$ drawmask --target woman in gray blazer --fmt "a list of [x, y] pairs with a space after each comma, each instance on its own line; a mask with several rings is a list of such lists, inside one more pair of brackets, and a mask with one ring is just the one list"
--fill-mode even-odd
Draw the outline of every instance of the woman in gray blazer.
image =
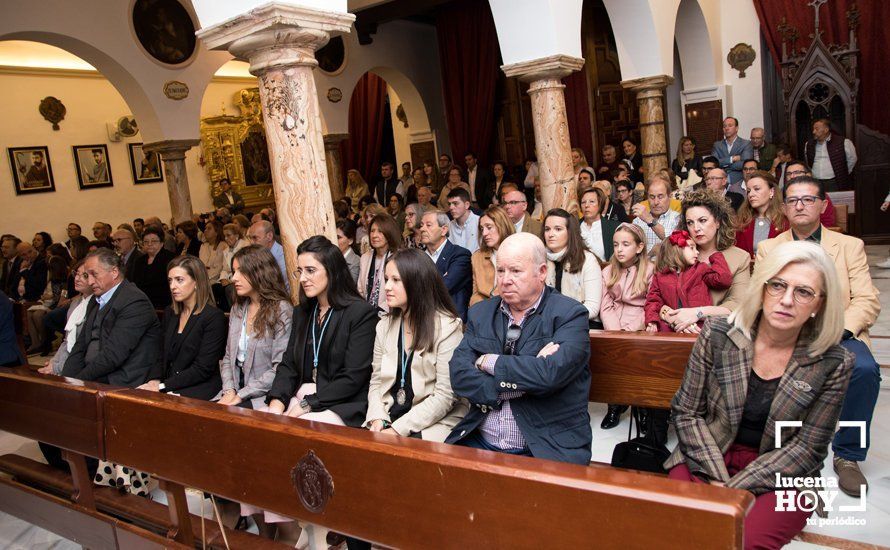
[[385, 266], [385, 294], [390, 313], [378, 323], [374, 348], [373, 369], [368, 395], [368, 410], [364, 426], [373, 431], [442, 442], [468, 411], [467, 404], [455, 396], [450, 383], [449, 364], [452, 354], [462, 339], [462, 324], [443, 281], [434, 265], [419, 249], [404, 249], [394, 253]]
[[235, 289], [236, 299], [230, 314], [226, 352], [220, 366], [222, 390], [216, 398], [221, 405], [238, 405], [249, 408], [262, 403], [274, 380], [277, 368], [285, 351], [291, 328], [292, 307], [281, 272], [273, 255], [268, 249], [259, 245], [252, 245], [243, 248], [234, 255], [232, 262], [233, 270], [232, 281]]

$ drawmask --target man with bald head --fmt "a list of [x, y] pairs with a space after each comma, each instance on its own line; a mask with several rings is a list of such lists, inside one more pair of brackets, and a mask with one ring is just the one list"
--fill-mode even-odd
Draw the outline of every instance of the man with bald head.
[[46, 260], [30, 243], [21, 242], [16, 246], [17, 257], [21, 259], [19, 269], [12, 277], [9, 283], [10, 289], [10, 297], [16, 301], [34, 302], [38, 301], [46, 288], [47, 284], [48, 269]]
[[475, 448], [586, 465], [590, 462], [592, 437], [587, 403], [590, 381], [588, 362], [590, 351], [586, 309], [578, 302], [564, 296], [545, 285], [547, 270], [546, 250], [540, 239], [530, 233], [518, 233], [507, 237], [499, 247], [496, 278], [500, 294], [470, 307], [463, 341], [454, 352], [449, 366], [452, 388], [457, 396], [468, 400], [472, 405], [469, 413], [452, 431], [446, 442]]
[[252, 224], [248, 231], [248, 238], [252, 244], [260, 245], [269, 249], [275, 258], [278, 264], [288, 290], [290, 289], [288, 276], [285, 261], [284, 251], [282, 245], [275, 240], [275, 233], [273, 224], [265, 220], [261, 220]]
[[112, 243], [115, 251], [121, 258], [124, 268], [125, 279], [132, 281], [136, 262], [143, 254], [136, 246], [136, 235], [128, 229], [121, 228], [112, 232]]

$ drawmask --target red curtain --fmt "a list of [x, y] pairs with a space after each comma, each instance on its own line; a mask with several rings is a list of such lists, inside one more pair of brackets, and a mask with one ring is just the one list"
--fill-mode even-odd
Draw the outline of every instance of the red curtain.
[[459, 162], [468, 151], [475, 152], [483, 165], [487, 165], [493, 138], [495, 134], [495, 95], [500, 55], [495, 26], [488, 2], [475, 0], [458, 0], [443, 7], [437, 17], [437, 31], [446, 116], [451, 145], [451, 157]]
[[346, 170], [357, 169], [369, 184], [379, 171], [379, 167], [383, 134], [384, 118], [390, 114], [384, 111], [387, 88], [386, 82], [378, 76], [369, 72], [363, 75], [356, 85], [350, 101], [348, 125], [350, 137], [340, 143], [341, 155], [345, 177]]
[[596, 166], [597, 158], [594, 154], [593, 147], [592, 130], [590, 118], [590, 109], [588, 99], [588, 88], [585, 69], [583, 68], [562, 79], [565, 86], [564, 90], [568, 124], [572, 147], [581, 148], [584, 152], [589, 164]]
[[[886, 109], [884, 101], [878, 92], [890, 88], [890, 71], [886, 71], [887, 53], [890, 49], [890, 30], [886, 24], [890, 19], [890, 1], [876, 1], [834, 0], [821, 7], [819, 11], [823, 42], [827, 45], [848, 43], [849, 31], [846, 13], [855, 2], [860, 13], [857, 40], [860, 49], [859, 66], [860, 85], [859, 110], [860, 122], [882, 133], [890, 134], [890, 109]], [[796, 43], [796, 48], [808, 48], [814, 24], [814, 11], [801, 0], [753, 0], [766, 39], [777, 66], [780, 60], [782, 39], [777, 29], [783, 17], [798, 30], [799, 38]]]

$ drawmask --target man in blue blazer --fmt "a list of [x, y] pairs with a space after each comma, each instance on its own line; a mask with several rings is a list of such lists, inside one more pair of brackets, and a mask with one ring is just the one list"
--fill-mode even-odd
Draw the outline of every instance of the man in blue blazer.
[[457, 396], [468, 399], [472, 406], [465, 418], [453, 430], [445, 442], [487, 450], [587, 465], [591, 457], [592, 436], [587, 405], [590, 382], [588, 362], [590, 353], [587, 311], [579, 302], [566, 297], [546, 286], [547, 263], [546, 250], [540, 239], [530, 233], [517, 233], [505, 239], [498, 251], [497, 273], [501, 295], [474, 305], [470, 310], [463, 340], [453, 354], [449, 365], [452, 388]]
[[427, 253], [435, 264], [446, 285], [458, 313], [462, 320], [466, 321], [467, 308], [472, 289], [471, 253], [466, 249], [453, 244], [447, 239], [450, 221], [446, 213], [439, 211], [429, 211], [424, 214], [421, 221], [420, 236], [421, 243], [425, 245]]
[[739, 124], [737, 119], [733, 117], [727, 117], [723, 122], [724, 139], [714, 143], [712, 153], [719, 161], [719, 166], [725, 170], [729, 178], [728, 192], [738, 193], [744, 196], [743, 175], [742, 170], [744, 161], [754, 158], [753, 146], [750, 141], [738, 136]]

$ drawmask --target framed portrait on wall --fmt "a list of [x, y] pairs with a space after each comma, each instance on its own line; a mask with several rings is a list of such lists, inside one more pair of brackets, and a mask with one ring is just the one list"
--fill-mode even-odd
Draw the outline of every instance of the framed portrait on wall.
[[113, 185], [112, 176], [107, 148], [103, 143], [98, 145], [89, 145], [73, 146], [73, 152], [78, 182], [80, 190], [104, 187], [109, 187]]
[[142, 149], [142, 143], [128, 143], [130, 165], [134, 183], [139, 184], [158, 182], [163, 181], [163, 171], [158, 153], [144, 153]]
[[55, 191], [54, 181], [47, 146], [34, 146], [32, 147], [20, 147], [8, 148], [9, 157], [15, 189], [17, 195]]

